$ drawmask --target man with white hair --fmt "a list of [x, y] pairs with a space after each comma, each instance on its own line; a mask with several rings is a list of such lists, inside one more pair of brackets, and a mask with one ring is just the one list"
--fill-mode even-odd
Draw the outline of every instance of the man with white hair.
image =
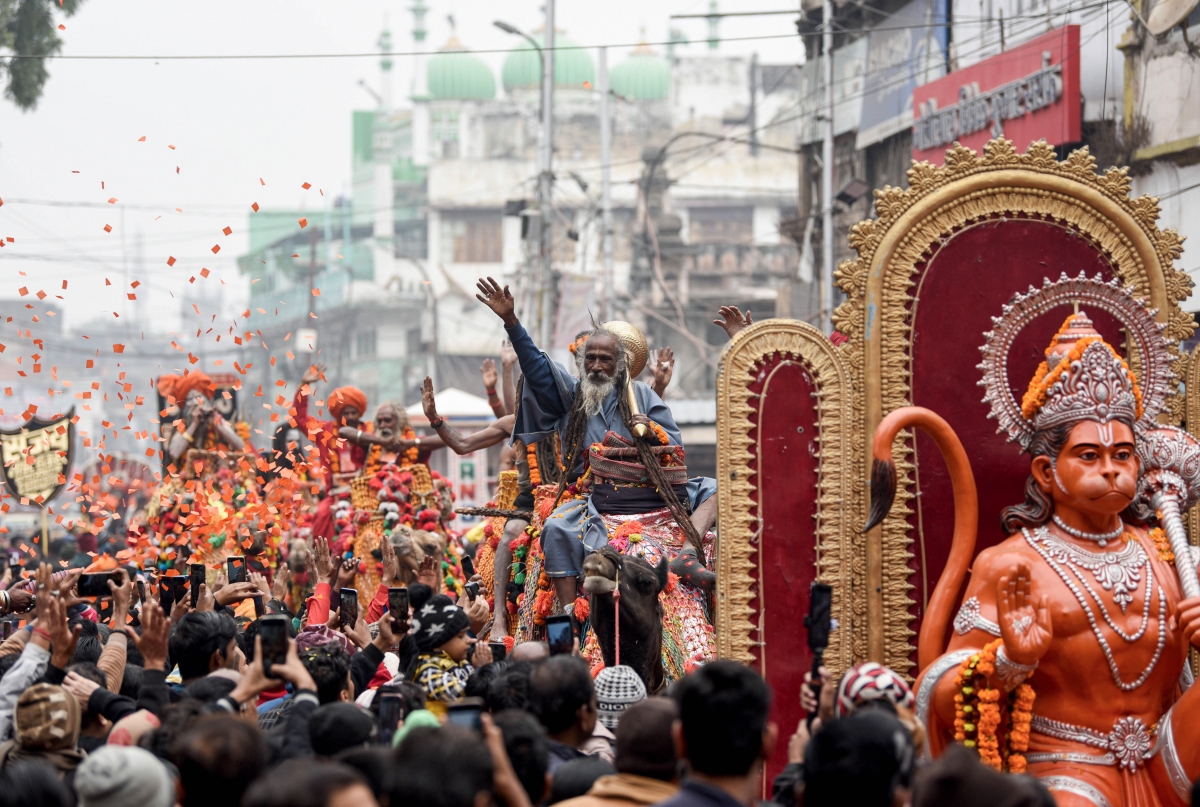
[[[704, 523], [712, 504], [691, 513], [689, 503], [706, 499], [688, 490], [680, 432], [666, 403], [646, 384], [630, 380], [626, 350], [617, 334], [600, 324], [577, 351], [583, 353], [582, 370], [578, 379], [539, 350], [515, 315], [515, 302], [509, 290], [490, 278], [479, 281], [477, 298], [502, 318], [525, 379], [513, 429], [513, 439], [528, 444], [558, 434], [562, 442], [563, 474], [555, 505], [585, 471], [585, 452], [591, 452], [593, 471], [598, 457], [621, 457], [623, 461], [608, 464], [613, 473], [591, 475], [586, 495], [575, 486], [575, 497], [558, 506], [544, 524], [541, 535], [545, 573], [552, 579], [559, 601], [571, 612], [585, 555], [607, 544], [613, 517], [654, 512], [666, 513], [674, 539], [663, 542], [673, 568], [696, 568], [701, 539], [712, 522]], [[631, 382], [638, 410], [632, 411], [625, 388]], [[637, 426], [646, 426], [646, 437], [633, 436]]]

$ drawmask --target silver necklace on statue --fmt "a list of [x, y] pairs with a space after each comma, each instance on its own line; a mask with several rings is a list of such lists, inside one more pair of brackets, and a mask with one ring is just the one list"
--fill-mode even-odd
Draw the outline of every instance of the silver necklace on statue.
[[1061, 520], [1057, 514], [1053, 514], [1052, 518], [1056, 526], [1073, 537], [1080, 539], [1097, 543], [1102, 548], [1106, 547], [1108, 541], [1113, 540], [1121, 536], [1125, 531], [1124, 523], [1119, 521], [1117, 528], [1109, 533], [1089, 533], [1071, 527]]
[[1092, 573], [1096, 581], [1104, 590], [1113, 592], [1113, 598], [1124, 614], [1141, 582], [1141, 569], [1148, 564], [1148, 557], [1138, 541], [1128, 541], [1122, 549], [1111, 553], [1094, 553], [1076, 546], [1060, 538], [1044, 527], [1038, 532], [1041, 542], [1059, 564], [1066, 563], [1076, 570], [1083, 569]]
[[[1123, 682], [1113, 653], [1098, 624], [1094, 612], [1080, 587], [1059, 562], [1074, 566], [1071, 551], [1059, 552], [1060, 548], [1082, 552], [1059, 539], [1044, 526], [1036, 529], [1036, 538], [1027, 529], [1023, 529], [1027, 542], [1037, 551], [1071, 591], [1083, 609], [1095, 636], [1108, 663], [1114, 681], [1122, 691], [1132, 691], [1144, 684], [1157, 664], [1165, 647], [1166, 633], [1163, 620], [1166, 610], [1166, 596], [1161, 585], [1156, 586], [1158, 594], [1157, 624], [1158, 638], [1155, 653], [1147, 666], [1134, 682]], [[1148, 625], [1152, 584], [1151, 571], [1144, 550], [1141, 554], [1141, 564], [1147, 566], [1147, 592], [1141, 629], [1132, 635], [1128, 635], [1114, 625], [1096, 592], [1090, 588], [1077, 568], [1073, 568], [1079, 580], [1100, 606], [1102, 615], [1111, 628], [1124, 640], [1131, 643], [1141, 638], [1144, 634]], [[1131, 545], [1141, 548], [1137, 541], [1130, 541]], [[1127, 550], [1123, 550], [1115, 554], [1124, 555]], [[1096, 558], [1094, 553], [1082, 553]]]

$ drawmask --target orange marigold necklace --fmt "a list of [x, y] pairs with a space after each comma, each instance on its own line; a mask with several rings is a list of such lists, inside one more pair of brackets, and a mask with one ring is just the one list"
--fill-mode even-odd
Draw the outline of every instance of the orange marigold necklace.
[[[1001, 692], [989, 681], [996, 673], [996, 655], [1003, 642], [998, 639], [989, 643], [983, 650], [968, 657], [961, 664], [956, 677], [954, 736], [956, 741], [976, 750], [984, 763], [995, 770], [1021, 773], [1025, 771], [1035, 690], [1027, 683], [1020, 684], [1010, 693], [1005, 706], [1001, 707]], [[1004, 708], [1008, 714], [1003, 749], [999, 737]]]

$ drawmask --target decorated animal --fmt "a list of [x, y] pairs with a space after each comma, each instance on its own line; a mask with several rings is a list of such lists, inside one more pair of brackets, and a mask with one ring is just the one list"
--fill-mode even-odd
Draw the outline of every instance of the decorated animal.
[[[623, 555], [606, 546], [586, 556], [583, 565], [584, 575], [583, 590], [589, 597], [589, 617], [606, 666], [617, 664], [616, 648], [619, 629], [620, 663], [634, 668], [642, 678], [648, 692], [653, 693], [665, 687], [666, 673], [662, 659], [663, 627], [663, 609], [659, 596], [668, 584], [668, 562], [664, 556], [655, 568], [639, 558]], [[614, 607], [614, 593], [619, 591], [619, 613]]]

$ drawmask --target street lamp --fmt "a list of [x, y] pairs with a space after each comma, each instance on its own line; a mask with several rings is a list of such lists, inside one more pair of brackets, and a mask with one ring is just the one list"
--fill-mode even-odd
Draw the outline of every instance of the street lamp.
[[[544, 72], [544, 55], [542, 46], [531, 36], [512, 25], [500, 20], [493, 21], [494, 26], [506, 33], [519, 36], [528, 41], [537, 52], [541, 68], [538, 73]], [[543, 100], [540, 95], [539, 114], [539, 121], [543, 118], [544, 107]]]

